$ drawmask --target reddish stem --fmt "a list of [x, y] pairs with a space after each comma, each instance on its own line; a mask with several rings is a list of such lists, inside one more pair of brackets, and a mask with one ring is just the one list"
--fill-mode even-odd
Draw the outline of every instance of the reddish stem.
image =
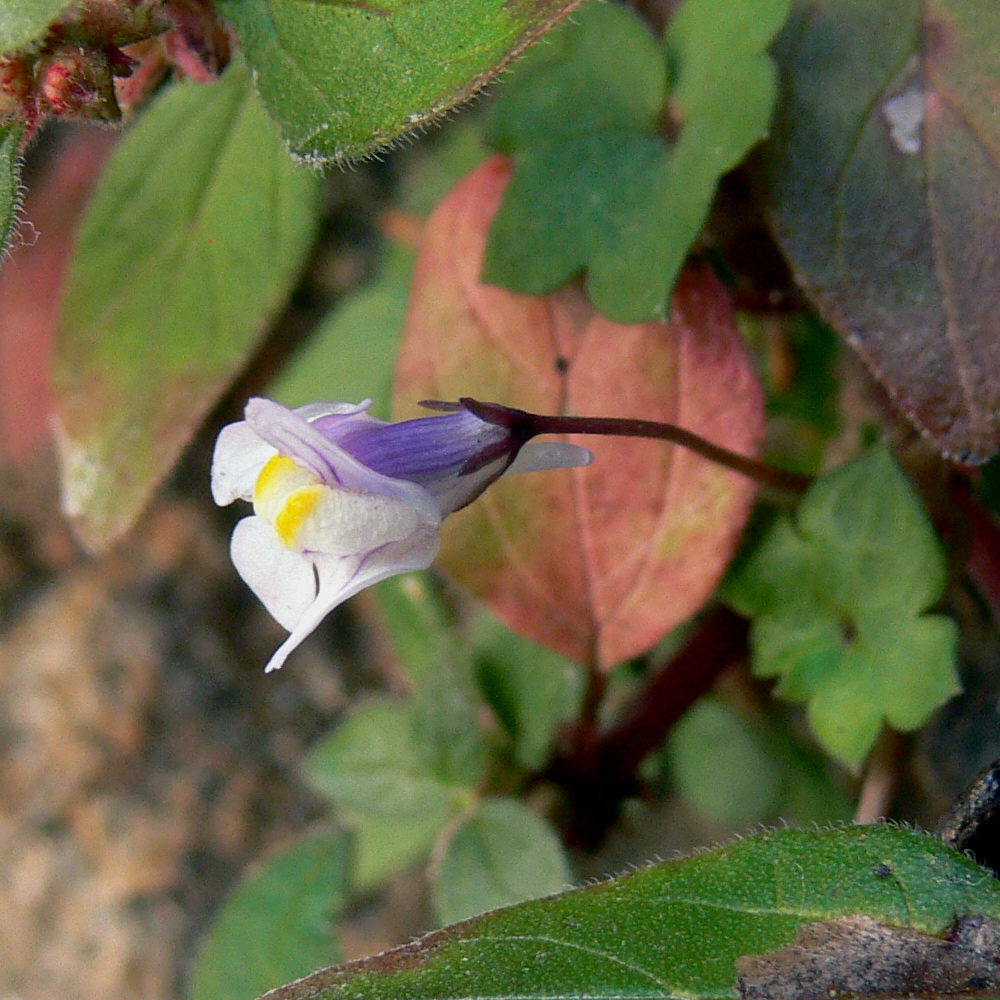
[[700, 622], [686, 646], [670, 661], [654, 673], [614, 727], [594, 740], [573, 739], [564, 754], [555, 758], [548, 775], [565, 787], [573, 808], [572, 824], [566, 835], [568, 842], [586, 848], [595, 848], [616, 819], [623, 800], [639, 792], [638, 769], [644, 759], [662, 744], [670, 728], [700, 696], [707, 692], [721, 671], [745, 658], [749, 624], [746, 620], [720, 605]]
[[669, 423], [627, 418], [541, 415], [465, 397], [460, 400], [461, 405], [482, 419], [509, 428], [515, 436], [525, 441], [540, 434], [575, 434], [645, 438], [665, 441], [684, 447], [709, 460], [750, 478], [763, 485], [796, 495], [804, 494], [811, 484], [809, 477], [781, 470], [751, 457], [739, 454], [709, 441], [690, 431]]

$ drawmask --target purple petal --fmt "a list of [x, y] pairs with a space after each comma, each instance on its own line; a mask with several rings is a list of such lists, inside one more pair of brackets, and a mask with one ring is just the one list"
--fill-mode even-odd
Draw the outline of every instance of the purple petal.
[[[248, 402], [245, 410], [247, 422], [256, 433], [280, 452], [292, 458], [313, 472], [321, 482], [331, 486], [340, 485], [351, 490], [382, 494], [409, 504], [431, 521], [438, 522], [442, 516], [438, 506], [429, 492], [418, 484], [390, 477], [372, 469], [337, 444], [327, 439], [314, 424], [310, 424], [289, 409], [267, 399], [255, 398]], [[363, 413], [339, 415], [338, 420], [345, 423], [352, 420], [364, 425], [374, 420]]]

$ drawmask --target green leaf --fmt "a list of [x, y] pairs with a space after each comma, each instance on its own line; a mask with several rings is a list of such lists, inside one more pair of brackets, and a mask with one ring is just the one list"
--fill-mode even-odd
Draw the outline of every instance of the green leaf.
[[340, 958], [334, 923], [345, 896], [351, 837], [345, 833], [326, 833], [302, 839], [268, 860], [229, 897], [203, 944], [193, 968], [189, 996], [190, 1000], [246, 1000]]
[[572, 876], [558, 837], [549, 824], [522, 803], [512, 799], [490, 799], [455, 830], [446, 847], [434, 880], [433, 895], [435, 910], [441, 924], [455, 922], [488, 910], [557, 892], [566, 888]]
[[13, 52], [28, 45], [45, 34], [52, 22], [73, 4], [75, 0], [0, 0], [0, 55]]
[[[676, 13], [662, 48], [635, 13], [615, 5], [588, 4], [575, 23], [560, 30], [554, 44], [535, 50], [516, 68], [495, 106], [487, 137], [495, 148], [516, 158], [516, 169], [492, 226], [484, 264], [483, 279], [529, 295], [549, 292], [586, 268], [588, 294], [601, 313], [620, 322], [636, 322], [665, 317], [674, 283], [690, 248], [704, 224], [720, 175], [733, 168], [765, 134], [775, 95], [775, 69], [764, 49], [784, 19], [789, 0], [716, 4], [708, 0], [687, 0]], [[671, 143], [663, 137], [662, 120], [668, 112], [676, 119], [677, 138]], [[668, 103], [668, 62], [675, 82]]]
[[540, 769], [548, 759], [559, 725], [577, 717], [585, 691], [582, 671], [568, 659], [511, 631], [492, 615], [482, 613], [476, 618], [470, 631], [470, 636], [478, 685], [500, 724], [511, 738], [515, 755], [521, 765], [530, 770]]
[[400, 207], [423, 218], [428, 216], [451, 189], [485, 160], [487, 152], [483, 144], [483, 114], [467, 108], [455, 122], [448, 123], [419, 143], [415, 144], [400, 158], [402, 169], [396, 200]]
[[372, 887], [426, 854], [447, 820], [467, 806], [474, 795], [469, 789], [445, 782], [434, 771], [427, 749], [415, 732], [415, 714], [412, 704], [378, 700], [367, 705], [339, 726], [313, 750], [307, 762], [307, 773], [314, 786], [335, 802], [357, 834], [353, 883], [360, 887]]
[[389, 578], [378, 584], [375, 589], [380, 610], [394, 648], [412, 683], [419, 688], [445, 657], [457, 654], [457, 645], [453, 615], [443, 599], [434, 577], [428, 571]]
[[236, 59], [217, 84], [176, 84], [159, 96], [117, 148], [90, 203], [78, 237], [61, 316], [55, 368], [58, 432], [64, 501], [86, 546], [102, 550], [129, 528], [200, 422], [252, 351], [270, 319], [283, 304], [303, 263], [318, 221], [319, 178], [289, 162], [275, 128], [252, 92], [247, 68]]
[[284, 989], [281, 1000], [440, 1000], [457, 997], [497, 1000], [502, 997], [595, 998], [656, 997], [662, 1000], [737, 998], [735, 961], [743, 955], [766, 953], [790, 944], [802, 925], [861, 913], [881, 923], [945, 937], [960, 914], [1000, 915], [1000, 884], [990, 873], [928, 834], [889, 826], [863, 826], [826, 831], [774, 830], [734, 842], [710, 852], [653, 866], [616, 880], [544, 900], [517, 905], [435, 933], [405, 948], [315, 975]]
[[944, 555], [917, 496], [885, 447], [877, 447], [832, 471], [814, 484], [800, 506], [795, 519], [779, 517], [760, 546], [724, 583], [723, 595], [736, 609], [755, 618], [751, 638], [754, 671], [760, 675], [781, 677], [777, 692], [793, 700], [808, 700], [810, 721], [826, 749], [853, 768], [860, 764], [885, 721], [904, 732], [920, 727], [932, 711], [960, 690], [954, 662], [957, 631], [951, 619], [923, 613], [941, 597], [947, 580]]
[[414, 256], [411, 250], [391, 245], [386, 248], [375, 279], [337, 304], [312, 335], [304, 348], [296, 353], [269, 389], [269, 395], [289, 406], [299, 406], [319, 400], [355, 402], [371, 397], [374, 401], [370, 414], [381, 419], [390, 419], [394, 363], [408, 300]]
[[816, 753], [799, 744], [778, 719], [767, 719], [756, 725], [711, 694], [699, 700], [672, 730], [666, 748], [672, 776], [680, 793], [707, 817], [739, 828], [780, 817], [801, 823], [824, 823], [851, 818], [851, 803], [830, 781]]
[[20, 144], [24, 131], [24, 123], [12, 122], [0, 127], [0, 256], [8, 249], [15, 226], [21, 199], [20, 175], [21, 169]]
[[715, 697], [706, 697], [699, 700], [672, 730], [666, 747], [672, 774], [681, 794], [707, 817], [737, 826], [746, 826], [774, 816], [778, 809], [782, 781], [781, 764], [771, 756], [747, 724]]
[[840, 427], [839, 393], [840, 383], [838, 372], [839, 346], [834, 332], [810, 313], [792, 314], [778, 326], [769, 318], [744, 312], [740, 317], [741, 330], [753, 346], [758, 358], [767, 395], [768, 431], [765, 456], [772, 465], [811, 476], [820, 471], [827, 444]]
[[220, 11], [233, 22], [267, 108], [280, 125], [293, 154], [313, 163], [361, 157], [435, 120], [479, 89], [524, 47], [572, 9], [580, 0], [543, 0], [511, 3], [504, 0], [378, 0], [372, 3], [338, 0], [304, 3], [299, 0], [221, 0]]
[[453, 616], [429, 574], [414, 574], [401, 578], [394, 578], [379, 585], [379, 603], [396, 649], [413, 685], [412, 718], [414, 738], [423, 749], [424, 762], [438, 778], [446, 783], [472, 788], [482, 779], [486, 765], [486, 749], [480, 725], [481, 702], [474, 684], [468, 650], [459, 642], [453, 626]]

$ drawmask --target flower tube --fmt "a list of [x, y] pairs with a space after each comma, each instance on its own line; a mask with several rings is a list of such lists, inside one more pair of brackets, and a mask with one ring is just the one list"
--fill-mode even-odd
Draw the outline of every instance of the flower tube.
[[462, 406], [448, 407], [446, 414], [389, 424], [368, 415], [371, 399], [359, 404], [318, 403], [292, 410], [267, 399], [254, 398], [247, 403], [244, 421], [224, 426], [217, 439], [210, 476], [214, 501], [223, 506], [238, 499], [252, 502], [255, 512], [235, 525], [230, 548], [235, 568], [272, 615], [290, 633], [264, 669], [274, 671], [331, 610], [362, 589], [395, 574], [428, 567], [438, 552], [442, 519], [471, 502], [502, 474], [590, 464], [594, 456], [586, 449], [566, 443], [527, 443], [514, 429], [481, 418]]

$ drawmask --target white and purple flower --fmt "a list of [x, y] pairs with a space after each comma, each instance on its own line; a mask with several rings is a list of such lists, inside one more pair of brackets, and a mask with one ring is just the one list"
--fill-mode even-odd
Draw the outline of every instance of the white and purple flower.
[[237, 523], [231, 541], [231, 556], [239, 574], [289, 635], [264, 668], [274, 671], [332, 609], [361, 590], [389, 576], [428, 567], [438, 551], [440, 524], [447, 515], [470, 503], [502, 474], [585, 465], [593, 460], [589, 450], [566, 443], [527, 443], [509, 426], [482, 419], [461, 405], [443, 407], [451, 412], [392, 424], [368, 416], [369, 400], [357, 405], [317, 403], [295, 410], [257, 397], [247, 403], [244, 421], [224, 426], [216, 442], [211, 475], [213, 499], [222, 506], [239, 499], [253, 502], [255, 513]]

